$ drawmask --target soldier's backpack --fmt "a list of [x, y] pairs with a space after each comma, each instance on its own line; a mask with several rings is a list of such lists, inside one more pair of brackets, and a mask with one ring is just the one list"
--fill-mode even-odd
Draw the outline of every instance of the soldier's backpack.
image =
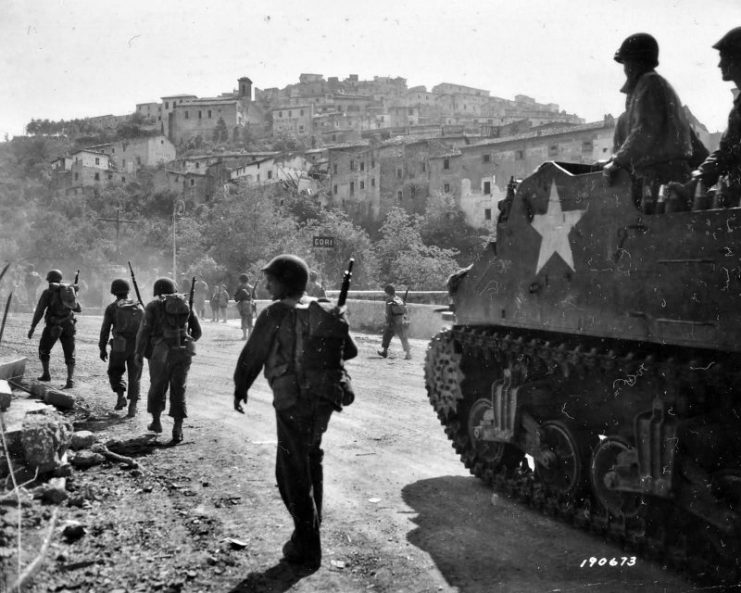
[[345, 350], [351, 339], [349, 333], [349, 326], [344, 315], [340, 314], [336, 306], [327, 300], [311, 300], [308, 305], [297, 305], [296, 310], [296, 325], [295, 329], [296, 341], [294, 356], [294, 366], [302, 392], [321, 394], [330, 401], [337, 411], [341, 411], [342, 406], [350, 405], [354, 400], [354, 394], [349, 376], [344, 367], [343, 359], [352, 358]]
[[76, 288], [74, 285], [62, 283], [52, 283], [51, 287], [53, 291], [50, 303], [50, 307], [52, 314], [58, 317], [67, 317], [74, 311], [78, 309], [77, 294]]
[[119, 299], [115, 304], [115, 312], [113, 330], [114, 334], [130, 338], [135, 337], [138, 331], [144, 313], [142, 307], [135, 301], [128, 299]]
[[187, 342], [187, 326], [191, 311], [186, 296], [176, 293], [161, 296], [164, 321], [163, 336], [170, 345], [178, 347], [185, 347]]
[[396, 295], [391, 302], [390, 308], [392, 315], [397, 316], [402, 316], [407, 314], [407, 308], [403, 301]]

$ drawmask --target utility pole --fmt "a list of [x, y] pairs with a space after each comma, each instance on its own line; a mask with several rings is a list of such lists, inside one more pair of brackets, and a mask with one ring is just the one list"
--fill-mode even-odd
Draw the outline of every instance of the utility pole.
[[114, 222], [116, 225], [116, 251], [117, 257], [120, 256], [120, 246], [119, 242], [120, 236], [120, 228], [121, 224], [132, 224], [138, 222], [133, 220], [126, 220], [121, 218], [121, 209], [120, 207], [116, 209], [116, 218], [99, 218], [98, 220], [109, 222]]
[[172, 280], [177, 284], [176, 248], [176, 219], [178, 215], [182, 215], [184, 213], [185, 205], [182, 200], [175, 200], [173, 203], [172, 226]]

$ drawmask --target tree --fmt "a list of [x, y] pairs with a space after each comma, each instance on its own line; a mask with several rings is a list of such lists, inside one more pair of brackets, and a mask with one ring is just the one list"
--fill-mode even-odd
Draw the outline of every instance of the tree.
[[221, 117], [218, 118], [213, 134], [213, 138], [214, 142], [219, 143], [223, 143], [228, 141], [229, 136], [225, 120]]

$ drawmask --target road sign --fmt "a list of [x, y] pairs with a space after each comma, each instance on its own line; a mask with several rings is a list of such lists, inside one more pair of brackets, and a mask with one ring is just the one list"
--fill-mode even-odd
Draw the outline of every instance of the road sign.
[[334, 248], [335, 244], [335, 238], [328, 236], [313, 236], [313, 248]]

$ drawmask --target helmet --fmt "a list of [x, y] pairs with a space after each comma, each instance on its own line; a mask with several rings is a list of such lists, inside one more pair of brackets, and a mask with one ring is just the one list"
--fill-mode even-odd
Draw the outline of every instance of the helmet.
[[275, 257], [261, 270], [272, 276], [282, 284], [289, 296], [304, 292], [305, 291], [308, 279], [309, 272], [308, 267], [304, 260], [297, 256], [290, 254], [283, 254]]
[[61, 282], [63, 276], [61, 270], [53, 269], [48, 272], [46, 276], [47, 282]]
[[391, 284], [387, 284], [384, 288], [384, 292], [388, 294], [395, 294], [395, 287]]
[[249, 279], [248, 275], [245, 273], [243, 273], [238, 276], [239, 280], [243, 282], [247, 282]]
[[741, 27], [737, 27], [727, 32], [717, 43], [712, 46], [713, 48], [718, 50], [723, 54], [731, 56], [741, 56]]
[[112, 281], [110, 289], [111, 294], [116, 295], [123, 294], [127, 294], [130, 290], [130, 286], [127, 280], [118, 278]]
[[175, 286], [172, 280], [168, 278], [163, 277], [157, 279], [154, 284], [153, 291], [155, 296], [158, 296], [166, 294], [171, 294], [176, 292]]
[[659, 48], [656, 39], [648, 33], [636, 33], [626, 38], [621, 45], [614, 56], [614, 60], [619, 63], [624, 63], [624, 61], [637, 61], [647, 63], [654, 67], [658, 65]]

